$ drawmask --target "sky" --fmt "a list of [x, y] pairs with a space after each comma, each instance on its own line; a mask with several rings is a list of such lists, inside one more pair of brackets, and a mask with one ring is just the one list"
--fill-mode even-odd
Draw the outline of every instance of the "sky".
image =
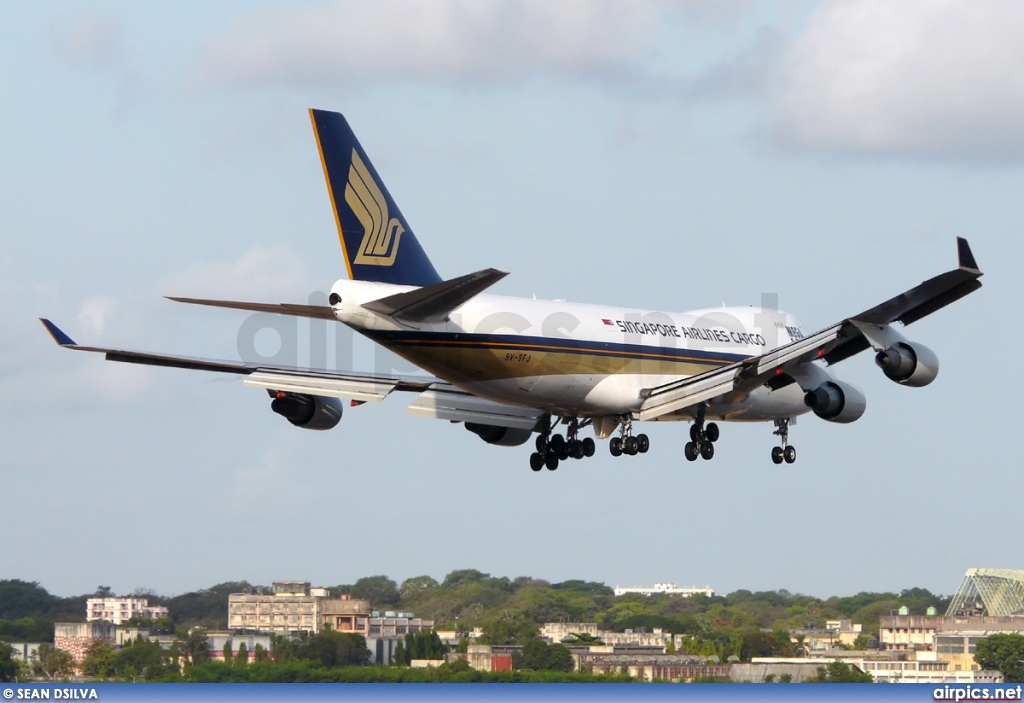
[[[1024, 495], [1012, 402], [1023, 380], [1011, 354], [1024, 344], [1015, 306], [1024, 296], [1020, 224], [1024, 219], [1024, 6], [993, 0], [799, 0], [773, 4], [733, 0], [428, 0], [134, 3], [111, 1], [10, 4], [0, 16], [0, 320], [0, 385], [9, 401], [0, 405], [0, 577], [37, 581], [57, 595], [150, 588], [169, 596], [230, 580], [302, 579], [329, 586], [383, 573], [396, 580], [472, 567], [495, 575], [592, 580], [625, 587], [666, 581], [730, 591], [787, 589], [820, 597], [916, 587], [952, 594], [967, 567], [1024, 567], [1018, 512]], [[345, 269], [306, 108], [344, 112], [440, 274], [448, 278], [491, 266], [511, 272], [492, 292], [671, 311], [758, 303], [772, 295], [810, 331], [855, 314], [955, 265], [955, 236], [968, 237], [984, 275], [982, 290], [908, 328], [907, 335], [937, 351], [942, 370], [932, 386], [911, 390], [888, 381], [864, 353], [831, 369], [868, 395], [867, 413], [850, 426], [803, 416], [790, 432], [798, 463], [774, 466], [770, 424], [725, 424], [713, 462], [685, 462], [686, 424], [653, 424], [648, 455], [613, 459], [600, 442], [597, 457], [535, 474], [528, 469], [529, 447], [491, 447], [458, 426], [405, 415], [406, 394], [349, 410], [332, 432], [303, 432], [270, 411], [265, 393], [222, 375], [134, 366], [57, 348], [36, 319], [50, 317], [79, 343], [233, 360], [245, 355], [383, 373], [415, 370], [340, 327], [325, 336], [306, 322], [253, 334], [247, 313], [177, 305], [163, 295], [318, 303]]]

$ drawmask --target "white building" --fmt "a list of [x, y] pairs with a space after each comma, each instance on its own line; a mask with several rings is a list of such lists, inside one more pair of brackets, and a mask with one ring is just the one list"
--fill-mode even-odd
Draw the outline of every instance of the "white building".
[[647, 587], [620, 587], [616, 586], [613, 590], [615, 596], [620, 596], [629, 593], [637, 593], [648, 596], [653, 595], [680, 595], [686, 597], [694, 595], [704, 595], [708, 597], [714, 596], [715, 591], [708, 586], [701, 588], [697, 587], [681, 588], [674, 583], [665, 582], [663, 583], [656, 583], [653, 588]]
[[121, 598], [115, 597], [95, 597], [87, 599], [87, 621], [92, 622], [101, 620], [119, 625], [136, 616], [145, 618], [156, 619], [169, 616], [169, 610], [163, 606], [150, 606], [147, 599], [130, 597]]

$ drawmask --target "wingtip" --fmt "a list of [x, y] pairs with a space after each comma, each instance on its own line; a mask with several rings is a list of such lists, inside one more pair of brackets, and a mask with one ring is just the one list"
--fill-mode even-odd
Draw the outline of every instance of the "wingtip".
[[962, 237], [957, 237], [958, 257], [958, 261], [960, 269], [966, 269], [980, 272], [975, 258], [972, 252], [968, 240]]
[[44, 327], [58, 345], [63, 347], [70, 346], [77, 346], [77, 344], [65, 333], [62, 330], [49, 320], [44, 318], [39, 318]]

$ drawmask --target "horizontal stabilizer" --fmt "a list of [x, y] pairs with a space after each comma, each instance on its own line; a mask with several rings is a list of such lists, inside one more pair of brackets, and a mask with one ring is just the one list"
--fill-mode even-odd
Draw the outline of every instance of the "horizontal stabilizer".
[[386, 315], [412, 322], [427, 322], [444, 320], [452, 311], [506, 276], [507, 272], [490, 268], [406, 292], [396, 294], [363, 304], [364, 308]]
[[335, 320], [333, 309], [329, 306], [323, 306], [292, 304], [285, 303], [279, 304], [200, 299], [167, 296], [167, 299], [177, 302], [190, 304], [279, 314], [293, 316]]

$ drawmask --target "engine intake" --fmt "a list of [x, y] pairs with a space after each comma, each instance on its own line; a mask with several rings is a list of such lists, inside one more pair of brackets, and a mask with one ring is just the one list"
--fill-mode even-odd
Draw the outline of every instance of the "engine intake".
[[914, 387], [920, 387], [928, 385], [936, 378], [939, 368], [939, 363], [936, 355], [928, 348], [917, 343], [898, 342], [889, 348], [879, 352], [875, 358], [875, 362], [883, 371], [887, 378], [903, 385]]
[[271, 391], [272, 398], [271, 409], [276, 413], [284, 417], [295, 426], [311, 430], [326, 430], [331, 429], [339, 423], [342, 416], [343, 408], [340, 400], [336, 398]]
[[837, 381], [827, 381], [817, 388], [806, 393], [804, 400], [806, 405], [811, 408], [818, 417], [831, 422], [848, 423], [858, 420], [864, 413], [866, 408], [866, 398], [860, 390], [848, 384]]
[[531, 429], [525, 429], [466, 422], [465, 428], [477, 435], [487, 443], [500, 446], [516, 446], [524, 444], [530, 438], [533, 433]]

